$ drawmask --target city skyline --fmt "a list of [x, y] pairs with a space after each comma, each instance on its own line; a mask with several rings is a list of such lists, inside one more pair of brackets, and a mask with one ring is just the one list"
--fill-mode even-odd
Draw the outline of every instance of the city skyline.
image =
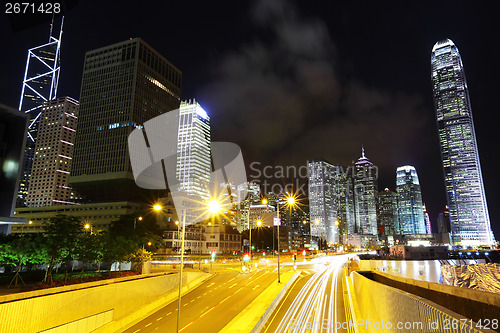
[[[486, 27], [476, 24], [473, 29], [461, 28], [455, 24], [445, 28], [448, 22], [438, 23], [432, 19], [446, 10], [452, 10], [463, 16], [480, 11], [475, 7], [437, 8], [435, 13], [426, 13], [431, 26], [424, 28], [419, 20], [414, 28], [404, 25], [399, 34], [409, 33], [409, 39], [393, 39], [391, 34], [369, 40], [361, 32], [366, 25], [355, 26], [369, 15], [364, 13], [354, 14], [353, 8], [347, 4], [337, 6], [315, 3], [306, 8], [301, 4], [266, 5], [260, 1], [241, 6], [229, 23], [235, 23], [233, 37], [202, 41], [203, 37], [194, 38], [206, 21], [202, 16], [197, 25], [172, 38], [172, 43], [181, 46], [171, 47], [151, 29], [131, 23], [127, 28], [118, 23], [112, 28], [113, 21], [103, 24], [110, 29], [100, 37], [95, 34], [104, 25], [97, 23], [93, 26], [81, 25], [78, 15], [87, 7], [81, 4], [66, 14], [63, 41], [60, 95], [79, 96], [79, 81], [70, 78], [81, 77], [81, 60], [85, 52], [136, 36], [144, 39], [182, 70], [184, 75], [183, 98], [196, 97], [213, 118], [213, 138], [238, 142], [249, 161], [260, 160], [269, 164], [293, 164], [320, 156], [330, 161], [349, 164], [363, 143], [381, 171], [380, 186], [395, 189], [392, 172], [398, 165], [411, 164], [418, 169], [422, 184], [422, 194], [435, 226], [437, 214], [446, 203], [440, 165], [436, 126], [433, 122], [432, 93], [426, 73], [430, 72], [427, 55], [436, 41], [446, 37], [454, 39], [466, 60], [474, 107], [478, 145], [482, 155], [486, 191], [488, 199], [495, 186], [496, 180], [488, 141], [494, 142], [487, 119], [490, 88], [478, 70], [482, 63], [475, 53], [488, 57], [474, 37]], [[264, 93], [266, 89], [278, 96], [291, 97], [289, 87], [275, 84], [283, 79], [280, 70], [271, 69], [271, 77], [267, 82], [257, 75], [270, 64], [276, 66], [274, 53], [284, 51], [288, 60], [295, 65], [282, 68], [300, 76], [291, 78], [292, 92], [303, 91], [301, 98], [287, 102]], [[20, 54], [47, 37], [47, 27], [42, 25], [24, 32], [8, 34], [14, 49]], [[22, 72], [14, 64], [1, 81], [3, 103], [11, 105], [11, 94], [19, 96], [20, 86], [11, 87]], [[400, 6], [394, 4], [386, 14], [379, 10], [383, 18], [392, 14], [388, 26], [402, 23], [406, 17]], [[201, 41], [205, 56], [184, 56], [193, 40]], [[311, 53], [297, 46], [302, 37], [319, 56], [311, 59]], [[243, 105], [240, 99], [243, 93], [262, 97]], [[358, 52], [358, 47], [376, 50], [370, 58]], [[406, 50], [399, 59], [383, 60], [398, 50]], [[490, 206], [491, 221], [496, 221], [499, 209]], [[224, 30], [225, 24], [217, 23], [211, 33]], [[256, 84], [246, 89], [241, 76]], [[279, 11], [284, 15], [275, 23], [269, 22]], [[246, 126], [239, 134], [232, 123]], [[238, 24], [238, 20], [249, 24], [248, 31]], [[356, 103], [356, 96], [364, 96], [364, 104]], [[257, 138], [256, 128], [268, 134]], [[306, 106], [309, 111], [307, 119], [301, 118]], [[95, 38], [82, 38], [84, 33], [93, 34]], [[277, 111], [274, 116], [268, 112], [271, 107]], [[276, 127], [277, 121], [286, 120], [283, 125]], [[387, 32], [386, 28], [376, 27], [378, 31]], [[498, 196], [493, 192], [491, 200], [495, 201]], [[242, 61], [249, 70], [242, 71]], [[19, 55], [20, 64], [26, 57]], [[233, 115], [228, 110], [240, 110]], [[201, 16], [203, 5], [196, 14]], [[302, 56], [310, 61], [301, 62]], [[281, 47], [277, 49], [269, 40]], [[398, 136], [397, 142], [389, 138]], [[349, 103], [339, 104], [338, 99]], [[250, 106], [256, 112], [248, 112]], [[320, 41], [324, 47], [317, 48]]]

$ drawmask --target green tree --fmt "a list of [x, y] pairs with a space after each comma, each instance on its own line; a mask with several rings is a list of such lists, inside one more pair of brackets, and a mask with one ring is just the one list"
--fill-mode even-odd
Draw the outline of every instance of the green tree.
[[32, 249], [29, 259], [28, 266], [30, 270], [33, 265], [41, 265], [48, 264], [50, 260], [50, 257], [48, 253], [47, 243], [44, 235], [40, 233], [40, 234], [29, 235], [29, 241], [31, 245]]
[[52, 271], [54, 264], [61, 260], [66, 261], [65, 276], [65, 281], [67, 277], [69, 262], [76, 254], [78, 235], [85, 231], [79, 218], [60, 214], [43, 223], [46, 237], [47, 250], [50, 257], [49, 265], [46, 276], [43, 280], [52, 283]]
[[[129, 261], [130, 255], [136, 252], [139, 247], [136, 241], [126, 237], [122, 236], [114, 236], [108, 233], [105, 238], [104, 248], [103, 255], [103, 260], [110, 263], [116, 262]], [[118, 268], [121, 270], [121, 267]]]
[[1, 244], [2, 261], [4, 264], [9, 265], [16, 267], [16, 269], [14, 277], [9, 285], [9, 286], [14, 282], [16, 287], [19, 279], [24, 283], [19, 273], [23, 265], [26, 265], [29, 261], [31, 252], [33, 251], [29, 238], [23, 235], [12, 235], [4, 240], [5, 242]]
[[140, 270], [142, 273], [142, 268], [144, 263], [151, 260], [152, 258], [152, 253], [142, 248], [139, 248], [134, 252], [128, 255], [127, 261], [131, 261], [134, 265], [133, 266], [135, 271], [139, 272]]
[[103, 237], [100, 236], [100, 232], [86, 232], [79, 235], [77, 243], [77, 249], [75, 259], [82, 261], [82, 269], [81, 273], [83, 274], [86, 265], [90, 264], [94, 262], [100, 262], [102, 259], [103, 246], [102, 245]]

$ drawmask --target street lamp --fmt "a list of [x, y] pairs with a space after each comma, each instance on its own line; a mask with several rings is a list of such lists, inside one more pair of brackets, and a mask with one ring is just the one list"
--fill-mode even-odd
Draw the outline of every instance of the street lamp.
[[141, 221], [144, 219], [140, 216], [135, 218], [134, 219], [134, 229], [136, 229], [136, 226], [137, 220]]
[[251, 207], [250, 203], [248, 207], [249, 207], [247, 215], [247, 220], [249, 231], [249, 253], [250, 269], [252, 266], [252, 243], [251, 245], [252, 240], [251, 237], [252, 229], [250, 225], [250, 205]]
[[[280, 236], [279, 232], [280, 228], [279, 228], [281, 223], [280, 220], [279, 206], [280, 204], [279, 199], [276, 199], [277, 207], [277, 228], [278, 248], [278, 283], [280, 283]], [[295, 198], [291, 196], [287, 196], [289, 197], [286, 197], [286, 203], [291, 209], [295, 204]]]
[[[22, 225], [22, 234], [24, 234], [24, 222]], [[30, 225], [34, 222], [31, 220], [29, 220], [28, 223]]]
[[[177, 238], [180, 242], [180, 228], [179, 230], [180, 226], [178, 219], [177, 221], [175, 221], [176, 226], [177, 224]], [[178, 245], [177, 243], [176, 245]]]
[[92, 233], [92, 227], [90, 223], [86, 223], [84, 226], [84, 228], [87, 230], [85, 231], [90, 230], [91, 235]]

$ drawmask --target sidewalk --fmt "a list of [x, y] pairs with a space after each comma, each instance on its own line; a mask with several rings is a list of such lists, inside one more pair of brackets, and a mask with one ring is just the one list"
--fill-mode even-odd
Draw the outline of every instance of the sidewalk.
[[281, 274], [281, 284], [275, 281], [268, 287], [231, 321], [219, 333], [239, 332], [243, 332], [247, 333], [252, 331], [252, 330], [281, 291], [296, 272], [291, 271]]

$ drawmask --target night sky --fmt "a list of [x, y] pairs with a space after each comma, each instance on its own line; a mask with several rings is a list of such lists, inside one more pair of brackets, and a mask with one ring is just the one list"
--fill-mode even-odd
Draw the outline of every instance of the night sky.
[[[135, 37], [142, 38], [183, 72], [183, 99], [196, 98], [212, 117], [212, 141], [230, 141], [241, 145], [246, 163], [261, 162], [261, 168], [267, 165], [305, 165], [307, 160], [321, 157], [333, 163], [350, 164], [360, 156], [362, 144], [368, 158], [379, 167], [379, 188], [395, 189], [395, 168], [407, 164], [415, 166], [419, 175], [424, 199], [435, 227], [437, 214], [446, 204], [437, 130], [434, 114], [430, 76], [430, 53], [435, 42], [445, 38], [453, 39], [461, 54], [468, 83], [491, 221], [496, 238], [500, 238], [500, 209], [497, 204], [499, 200], [500, 177], [496, 176], [499, 147], [496, 124], [499, 111], [497, 106], [500, 48], [498, 40], [499, 26], [496, 10], [486, 2], [446, 1], [442, 2], [372, 1], [187, 1], [151, 1], [129, 2], [79, 1], [66, 13], [63, 39], [59, 95], [79, 98], [84, 52]], [[17, 107], [28, 49], [47, 41], [49, 28], [47, 23], [14, 32], [7, 16], [1, 13], [0, 26], [2, 41], [0, 87], [0, 103]], [[248, 169], [250, 178], [256, 173]]]

